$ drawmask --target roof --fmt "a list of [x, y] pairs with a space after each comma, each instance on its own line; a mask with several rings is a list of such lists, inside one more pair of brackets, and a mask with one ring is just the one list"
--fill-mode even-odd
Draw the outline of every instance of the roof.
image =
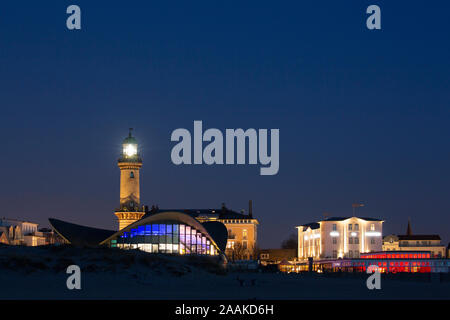
[[215, 221], [209, 221], [202, 223], [202, 224], [206, 230], [214, 240], [221, 251], [224, 252], [226, 248], [228, 237], [228, 233], [227, 229], [223, 223]]
[[341, 221], [346, 220], [352, 218], [356, 218], [368, 221], [382, 221], [384, 220], [375, 218], [367, 217], [358, 217], [354, 216], [356, 217], [332, 217], [322, 220], [325, 221]]
[[300, 225], [304, 227], [304, 231], [305, 230], [309, 228], [314, 229], [312, 230], [320, 228], [320, 224], [316, 222], [312, 223], [310, 223], [302, 225]]
[[115, 233], [117, 231], [94, 228], [71, 223], [56, 219], [48, 218], [50, 223], [57, 233], [72, 244], [78, 246], [97, 246], [99, 243], [101, 241]]
[[441, 240], [440, 236], [438, 235], [398, 235], [399, 240], [418, 240], [416, 241], [423, 240]]
[[315, 222], [301, 225], [299, 226], [304, 227], [303, 231], [304, 231], [309, 228], [313, 229], [312, 230], [321, 228], [320, 227], [320, 222], [327, 221], [343, 221], [352, 218], [356, 218], [368, 221], [377, 221], [381, 222], [384, 220], [380, 219], [367, 217], [358, 217], [354, 216], [356, 217], [331, 217], [318, 222]]
[[137, 144], [137, 140], [132, 135], [132, 131], [133, 129], [131, 128], [129, 129], [129, 133], [128, 137], [127, 137], [123, 140], [123, 144]]
[[155, 211], [150, 211], [143, 216], [142, 219], [155, 214], [165, 212], [181, 212], [190, 216], [194, 218], [201, 216], [217, 216], [218, 219], [253, 219], [253, 217], [245, 214], [239, 213], [229, 209], [225, 208], [223, 209], [158, 209]]

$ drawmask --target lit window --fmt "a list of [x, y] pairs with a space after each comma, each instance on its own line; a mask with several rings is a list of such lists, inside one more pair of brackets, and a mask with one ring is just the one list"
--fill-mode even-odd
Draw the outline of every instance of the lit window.
[[370, 226], [370, 230], [373, 231], [375, 230], [375, 225], [372, 223]]
[[132, 178], [134, 178], [134, 173], [132, 170], [130, 173], [130, 178], [134, 179]]

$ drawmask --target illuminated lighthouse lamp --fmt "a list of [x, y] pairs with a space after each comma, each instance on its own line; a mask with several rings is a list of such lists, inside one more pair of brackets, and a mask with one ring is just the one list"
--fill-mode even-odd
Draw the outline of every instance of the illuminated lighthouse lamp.
[[131, 157], [137, 154], [137, 145], [133, 144], [126, 144], [128, 145], [124, 145], [123, 151], [126, 156]]
[[128, 158], [131, 158], [136, 156], [138, 152], [138, 147], [136, 139], [132, 136], [132, 128], [130, 128], [129, 136], [123, 141], [123, 155]]

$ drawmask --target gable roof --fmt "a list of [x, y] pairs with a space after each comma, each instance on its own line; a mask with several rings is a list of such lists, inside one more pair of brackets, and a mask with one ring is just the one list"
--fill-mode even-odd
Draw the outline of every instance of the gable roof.
[[355, 216], [355, 217], [350, 216], [348, 217], [332, 217], [322, 220], [325, 221], [341, 221], [346, 220], [352, 218], [356, 218], [368, 221], [383, 221], [382, 219], [367, 217], [359, 217]]

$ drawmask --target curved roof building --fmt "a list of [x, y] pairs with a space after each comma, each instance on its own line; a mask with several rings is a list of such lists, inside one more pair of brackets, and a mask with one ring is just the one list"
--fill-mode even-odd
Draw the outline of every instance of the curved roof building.
[[[100, 244], [127, 249], [140, 249], [144, 251], [155, 253], [194, 254], [199, 255], [218, 255], [225, 250], [227, 238], [227, 232], [225, 227], [221, 222], [206, 223], [206, 227], [200, 222], [188, 215], [180, 212], [172, 211], [168, 211], [151, 215], [135, 222], [105, 239]], [[216, 238], [209, 233], [214, 231]]]
[[185, 213], [174, 211], [166, 211], [145, 217], [116, 232], [114, 231], [92, 228], [74, 224], [55, 219], [49, 219], [52, 226], [58, 234], [59, 234], [68, 242], [75, 245], [86, 245], [90, 246], [103, 245], [125, 249], [139, 249], [147, 252], [158, 253], [205, 255], [222, 255], [225, 250], [227, 241], [227, 230], [223, 223], [214, 221], [201, 223], [196, 219]]

